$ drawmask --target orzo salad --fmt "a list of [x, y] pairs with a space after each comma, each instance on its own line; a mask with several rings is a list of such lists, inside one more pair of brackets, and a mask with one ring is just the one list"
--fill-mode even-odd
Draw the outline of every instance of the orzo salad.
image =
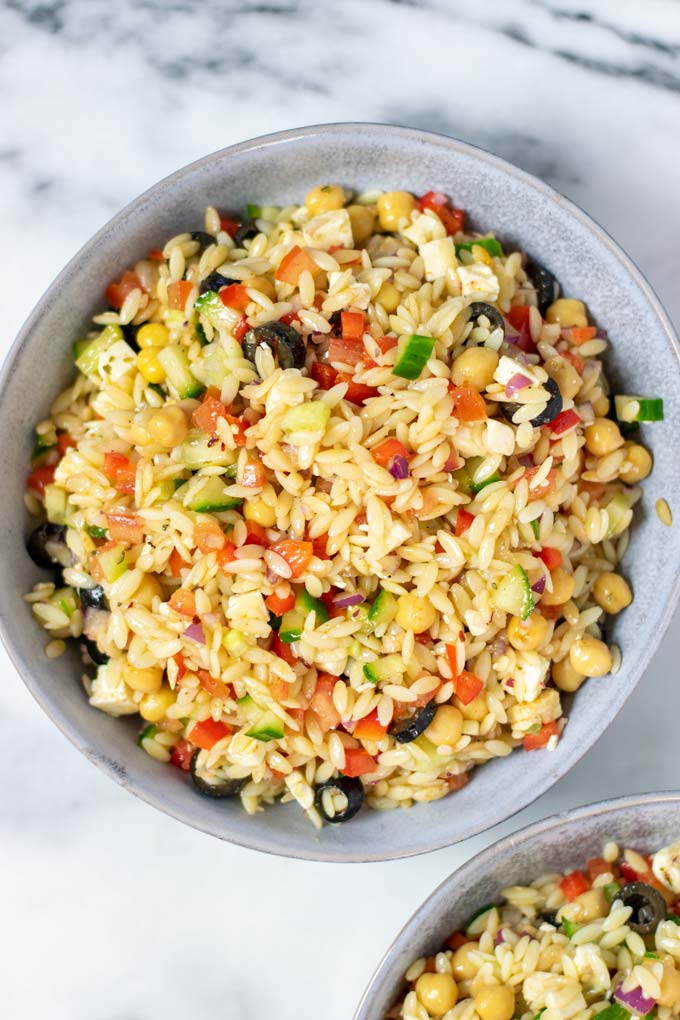
[[387, 1020], [513, 1020], [633, 1020], [639, 1016], [667, 1020], [680, 1014], [680, 841], [660, 850], [651, 857], [607, 842], [602, 856], [588, 859], [582, 869], [545, 875], [527, 885], [504, 888], [502, 903], [480, 906], [463, 929], [453, 932], [442, 949], [433, 956], [415, 960], [404, 976], [409, 988], [402, 1000], [389, 1011]]
[[188, 772], [202, 794], [239, 798], [249, 813], [278, 798], [297, 801], [315, 824], [346, 822], [364, 803], [382, 810], [440, 798], [466, 784], [475, 766], [523, 745], [527, 751], [555, 747], [565, 724], [560, 697], [587, 679], [615, 672], [621, 656], [604, 638], [603, 620], [631, 603], [631, 588], [616, 569], [652, 457], [637, 438], [638, 423], [663, 417], [660, 398], [610, 394], [601, 359], [609, 343], [578, 297], [562, 297], [551, 271], [493, 237], [466, 230], [465, 213], [436, 191], [417, 198], [406, 191], [349, 195], [338, 185], [314, 187], [300, 207], [251, 206], [237, 219], [206, 209], [204, 229], [178, 234], [131, 266], [105, 290], [108, 308], [72, 346], [77, 375], [36, 428], [36, 445], [25, 497], [30, 512], [47, 518], [29, 536], [28, 551], [39, 566], [58, 569], [57, 580], [38, 583], [26, 600], [49, 635], [47, 655], [57, 656], [71, 637], [83, 646], [84, 686], [92, 706], [114, 716], [140, 715], [139, 750]]

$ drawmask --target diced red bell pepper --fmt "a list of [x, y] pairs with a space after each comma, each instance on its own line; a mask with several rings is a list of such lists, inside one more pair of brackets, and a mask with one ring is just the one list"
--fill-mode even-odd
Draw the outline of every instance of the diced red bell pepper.
[[295, 593], [290, 589], [285, 596], [281, 596], [275, 591], [270, 594], [265, 600], [265, 604], [268, 610], [276, 616], [280, 616], [294, 608], [296, 599]]
[[556, 436], [561, 436], [571, 429], [578, 425], [582, 420], [578, 414], [572, 409], [560, 412], [549, 424], [549, 428], [551, 433]]
[[246, 545], [260, 545], [265, 547], [269, 545], [267, 537], [266, 530], [263, 526], [256, 522], [251, 520], [246, 520]]
[[194, 592], [186, 589], [178, 588], [171, 596], [168, 603], [173, 610], [181, 615], [189, 617], [193, 617], [196, 613], [195, 597]]
[[204, 396], [201, 404], [196, 408], [192, 414], [192, 423], [198, 428], [209, 435], [214, 435], [217, 430], [217, 424], [220, 418], [227, 418], [227, 407], [214, 394], [208, 391]]
[[57, 433], [57, 448], [60, 458], [63, 457], [68, 449], [76, 447], [76, 442], [66, 431]]
[[506, 314], [506, 318], [516, 331], [521, 332], [522, 328], [529, 326], [530, 312], [530, 306], [522, 305], [513, 305]]
[[172, 309], [184, 311], [185, 307], [194, 286], [188, 280], [180, 280], [169, 284], [167, 288], [168, 305]]
[[553, 571], [562, 565], [563, 558], [559, 550], [549, 547], [543, 547], [537, 554], [539, 558], [543, 561], [549, 571]]
[[224, 570], [226, 566], [236, 560], [236, 547], [234, 543], [226, 539], [225, 542], [221, 549], [217, 553], [217, 561], [218, 567], [222, 570]]
[[286, 539], [271, 545], [271, 550], [283, 558], [291, 569], [291, 576], [296, 579], [303, 574], [313, 555], [313, 547], [311, 542]]
[[560, 355], [569, 362], [579, 374], [582, 374], [585, 366], [584, 360], [573, 352], [566, 350], [561, 350]]
[[165, 260], [162, 249], [153, 248], [148, 251], [148, 258], [153, 261], [161, 262]]
[[168, 568], [172, 577], [176, 578], [180, 577], [181, 570], [188, 565], [188, 564], [175, 547], [170, 555], [168, 562]]
[[640, 881], [642, 877], [625, 859], [620, 864], [620, 870], [621, 876], [625, 883]]
[[395, 438], [389, 438], [372, 448], [371, 453], [375, 461], [383, 467], [387, 467], [392, 459], [397, 456], [409, 459], [410, 455], [409, 451], [400, 441]]
[[465, 705], [470, 704], [483, 690], [484, 684], [482, 680], [472, 673], [466, 670], [462, 670], [455, 681], [455, 688], [456, 694], [460, 701]]
[[27, 477], [27, 487], [42, 498], [44, 495], [46, 486], [54, 483], [55, 465], [44, 465], [34, 469]]
[[333, 690], [338, 678], [328, 674], [320, 674], [317, 680], [316, 688], [310, 700], [309, 707], [324, 732], [334, 729], [340, 724], [341, 717], [333, 701]]
[[527, 480], [530, 487], [529, 492], [531, 499], [537, 499], [552, 494], [556, 489], [556, 482], [557, 470], [553, 468], [550, 469], [545, 479], [536, 486], [531, 487], [531, 481], [541, 468], [538, 466], [527, 470], [524, 476]]
[[109, 536], [113, 542], [122, 542], [132, 544], [137, 544], [143, 542], [143, 523], [140, 517], [133, 511], [111, 511], [105, 514], [107, 521]]
[[228, 234], [233, 239], [238, 230], [240, 225], [241, 225], [239, 220], [235, 218], [220, 216], [220, 229]]
[[276, 269], [275, 278], [280, 281], [294, 285], [296, 285], [300, 276], [303, 271], [308, 270], [313, 274], [318, 271], [318, 267], [311, 255], [296, 244], [283, 258]]
[[280, 317], [279, 322], [286, 324], [291, 325], [295, 322], [299, 322], [299, 313], [296, 311], [292, 311]]
[[331, 338], [328, 348], [328, 355], [330, 364], [345, 364], [353, 367], [367, 359], [366, 353], [362, 338], [346, 338], [343, 334], [343, 338], [335, 337]]
[[380, 741], [385, 735], [388, 729], [379, 722], [376, 708], [371, 713], [359, 720], [354, 728], [353, 735], [357, 740], [363, 740]]
[[277, 631], [274, 635], [271, 648], [272, 653], [284, 661], [290, 666], [294, 666], [298, 659], [292, 650], [292, 646], [282, 642]]
[[119, 492], [127, 494], [134, 494], [135, 490], [136, 465], [123, 455], [116, 452], [106, 452], [104, 460], [104, 473], [115, 489]]
[[211, 552], [217, 552], [224, 547], [226, 540], [225, 535], [218, 521], [213, 517], [207, 514], [201, 514], [194, 527], [194, 538], [196, 546], [200, 552], [207, 554]]
[[246, 316], [242, 315], [232, 329], [232, 335], [237, 342], [241, 343], [246, 334], [250, 330], [250, 325]]
[[119, 280], [111, 283], [106, 289], [106, 298], [110, 306], [117, 310], [121, 308], [127, 296], [135, 289], [141, 289], [141, 281], [135, 272], [129, 271], [125, 271]]
[[447, 659], [454, 683], [459, 673], [458, 665], [457, 648], [455, 644], [446, 644], [445, 646]]
[[223, 700], [229, 700], [232, 696], [232, 689], [220, 679], [212, 676], [207, 670], [198, 670], [198, 677], [200, 686], [210, 694]]
[[487, 418], [486, 404], [484, 399], [477, 390], [468, 386], [457, 386], [450, 384], [449, 389], [454, 401], [454, 414], [461, 422], [467, 422], [483, 420]]
[[570, 902], [574, 900], [580, 895], [586, 892], [591, 888], [591, 884], [582, 871], [576, 870], [564, 876], [558, 884], [565, 898]]
[[560, 733], [556, 722], [552, 721], [543, 725], [538, 733], [534, 734], [529, 733], [524, 736], [523, 743], [524, 749], [528, 751], [536, 750], [545, 747], [548, 743], [552, 736], [556, 736]]
[[178, 652], [172, 657], [177, 666], [177, 674], [176, 681], [179, 685], [187, 671], [185, 662], [182, 653]]
[[442, 193], [430, 191], [417, 200], [418, 208], [422, 211], [429, 209], [435, 212], [441, 220], [448, 234], [451, 235], [462, 231], [464, 227], [464, 211], [450, 206], [448, 197]]
[[251, 300], [244, 285], [238, 283], [234, 283], [221, 288], [219, 292], [220, 299], [224, 305], [238, 311], [244, 312]]
[[378, 389], [359, 383], [355, 382], [352, 376], [346, 373], [338, 373], [336, 383], [347, 382], [347, 390], [344, 396], [346, 400], [357, 405], [363, 405], [366, 400], [377, 395]]
[[171, 751], [170, 760], [171, 764], [187, 772], [190, 770], [192, 758], [196, 750], [196, 746], [183, 738], [178, 741]]
[[321, 559], [328, 559], [329, 557], [327, 546], [328, 538], [327, 533], [313, 538], [306, 537], [312, 544], [314, 556]]
[[[343, 311], [341, 314], [341, 330], [343, 339], [348, 341], [355, 340], [362, 341], [365, 326], [365, 321], [364, 314], [360, 311]], [[330, 360], [337, 360], [332, 358]]]
[[205, 750], [209, 750], [220, 740], [229, 735], [233, 732], [231, 728], [221, 721], [216, 721], [210, 718], [196, 724], [191, 731], [190, 736], [192, 742], [198, 747]]
[[597, 857], [595, 858], [591, 858], [586, 861], [586, 868], [590, 881], [593, 882], [599, 876], [603, 874], [608, 874], [612, 872], [614, 865], [608, 862], [602, 857]]
[[348, 777], [353, 778], [374, 772], [377, 767], [377, 762], [364, 748], [345, 748], [345, 765], [342, 771]]
[[332, 388], [337, 383], [338, 373], [331, 365], [316, 361], [311, 364], [310, 374], [322, 390], [327, 390]]
[[455, 526], [455, 535], [458, 537], [462, 536], [469, 528], [474, 520], [475, 515], [466, 510], [462, 507], [459, 507], [457, 511]]

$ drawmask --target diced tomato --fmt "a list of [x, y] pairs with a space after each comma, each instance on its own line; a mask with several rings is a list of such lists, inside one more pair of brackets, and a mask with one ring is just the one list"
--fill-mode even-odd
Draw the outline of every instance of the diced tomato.
[[341, 314], [341, 330], [343, 339], [348, 341], [355, 340], [361, 341], [363, 337], [365, 326], [365, 320], [363, 312], [359, 311], [343, 311]]
[[358, 777], [375, 771], [377, 767], [377, 762], [364, 748], [345, 748], [345, 765], [342, 770], [343, 774], [351, 778]]
[[119, 280], [110, 284], [106, 289], [106, 298], [110, 306], [116, 310], [120, 309], [129, 293], [135, 289], [142, 288], [141, 282], [137, 274], [131, 271], [125, 271]]
[[326, 390], [330, 389], [337, 383], [338, 377], [338, 372], [330, 365], [316, 361], [311, 364], [310, 374], [322, 390]]
[[240, 223], [238, 219], [220, 216], [220, 229], [228, 234], [233, 238], [239, 229]]
[[353, 732], [353, 736], [360, 740], [380, 741], [385, 735], [388, 729], [379, 722], [376, 708], [371, 713], [359, 720], [356, 725]]
[[194, 530], [195, 543], [200, 552], [205, 553], [215, 552], [223, 548], [226, 541], [225, 535], [217, 520], [213, 517], [206, 514], [202, 514], [195, 525]]
[[244, 544], [268, 546], [268, 542], [265, 527], [256, 522], [251, 520], [246, 520], [246, 541]]
[[373, 448], [371, 451], [373, 458], [379, 465], [386, 467], [393, 458], [398, 456], [408, 459], [410, 456], [408, 449], [398, 440], [394, 438], [388, 438]]
[[244, 285], [238, 283], [234, 283], [219, 289], [219, 297], [224, 305], [233, 309], [244, 312], [251, 300]]
[[562, 334], [574, 345], [579, 346], [596, 337], [597, 333], [597, 328], [592, 326], [584, 327], [570, 327], [562, 330]]
[[245, 335], [250, 330], [250, 325], [246, 316], [242, 315], [232, 329], [232, 335], [237, 342], [241, 343]]
[[557, 620], [562, 614], [562, 606], [556, 605], [546, 605], [541, 603], [538, 608], [541, 615], [548, 620]]
[[236, 559], [236, 547], [234, 543], [225, 539], [224, 545], [222, 547], [217, 553], [217, 561], [218, 567], [222, 570]]
[[269, 685], [271, 695], [279, 702], [286, 700], [289, 696], [290, 690], [290, 685], [287, 681], [280, 678], [274, 678]]
[[192, 423], [198, 428], [209, 435], [214, 435], [217, 430], [217, 424], [220, 418], [227, 419], [227, 407], [214, 394], [208, 391], [204, 396], [201, 404], [196, 408], [192, 414]]
[[116, 452], [106, 452], [104, 460], [104, 473], [115, 489], [119, 492], [127, 494], [134, 494], [135, 490], [136, 465], [123, 455]]
[[487, 418], [486, 405], [484, 398], [473, 387], [457, 386], [450, 384], [449, 389], [454, 401], [454, 414], [461, 422], [479, 421]]
[[294, 579], [300, 577], [309, 563], [313, 555], [313, 547], [311, 542], [291, 540], [286, 539], [271, 546], [271, 550], [281, 556], [286, 562], [291, 570], [291, 575]]
[[585, 366], [584, 360], [573, 352], [566, 350], [560, 351], [561, 356], [571, 364], [579, 374], [582, 374]]
[[443, 471], [452, 472], [457, 470], [463, 466], [463, 462], [454, 448], [449, 444], [450, 451], [446, 461], [443, 466]]
[[453, 680], [455, 681], [458, 676], [459, 671], [458, 667], [457, 648], [455, 644], [445, 644], [446, 656]]
[[43, 465], [31, 471], [27, 478], [27, 487], [41, 497], [44, 497], [45, 490], [46, 486], [54, 483], [55, 465]]
[[439, 216], [448, 234], [451, 235], [462, 231], [464, 227], [464, 211], [450, 206], [448, 197], [441, 193], [429, 191], [417, 201], [418, 208], [422, 211], [426, 209], [432, 210]]
[[[536, 486], [529, 489], [531, 499], [541, 498], [554, 492], [556, 488], [556, 482], [557, 470], [553, 468], [549, 470], [545, 479]], [[525, 476], [530, 487], [532, 478], [540, 471], [540, 465], [526, 471]]]
[[329, 363], [334, 364], [338, 363], [348, 365], [353, 367], [363, 361], [368, 360], [362, 339], [351, 339], [334, 337], [329, 341], [328, 351]]
[[271, 649], [272, 653], [284, 661], [289, 665], [293, 667], [298, 660], [297, 657], [292, 650], [292, 646], [288, 644], [283, 643], [280, 638], [278, 633], [275, 633], [272, 643]]
[[221, 698], [223, 700], [229, 700], [232, 696], [232, 689], [220, 679], [212, 676], [205, 670], [198, 670], [198, 677], [200, 686], [213, 696]]
[[182, 738], [178, 742], [171, 751], [170, 759], [170, 763], [184, 771], [189, 771], [191, 766], [191, 761], [196, 749], [195, 745]]
[[331, 619], [337, 618], [345, 616], [346, 610], [336, 605], [334, 600], [342, 594], [341, 590], [332, 586], [329, 590], [321, 595], [320, 599], [326, 608]]
[[180, 577], [181, 569], [189, 565], [184, 559], [176, 548], [174, 548], [170, 556], [168, 562], [168, 568], [172, 577], [175, 578]]
[[483, 690], [484, 684], [482, 680], [472, 673], [464, 669], [459, 674], [455, 682], [456, 695], [464, 705], [470, 704]]
[[296, 599], [295, 593], [289, 588], [287, 594], [280, 595], [276, 590], [269, 595], [265, 600], [265, 604], [269, 610], [276, 616], [280, 616], [294, 608]]
[[455, 526], [455, 535], [458, 537], [462, 536], [469, 528], [474, 520], [475, 515], [466, 510], [462, 507], [459, 507], [457, 511]]
[[350, 402], [361, 406], [368, 399], [377, 395], [378, 389], [359, 383], [355, 382], [352, 376], [346, 373], [338, 373], [336, 383], [347, 382], [347, 388], [345, 399]]
[[559, 550], [549, 547], [543, 547], [537, 554], [540, 559], [544, 562], [549, 571], [555, 570], [562, 565], [562, 556]]
[[454, 931], [446, 941], [447, 947], [454, 951], [470, 941], [472, 941], [472, 939], [465, 935], [465, 933], [461, 931]]
[[173, 610], [182, 615], [189, 617], [193, 617], [196, 612], [195, 597], [194, 592], [179, 587], [171, 596], [169, 600], [169, 604]]
[[125, 511], [121, 510], [104, 513], [107, 521], [109, 536], [112, 541], [136, 544], [143, 542], [143, 523], [137, 514], [131, 511]]
[[266, 470], [261, 460], [251, 461], [246, 462], [243, 468], [240, 483], [242, 486], [250, 488], [261, 488], [266, 483]]
[[314, 693], [311, 697], [309, 707], [324, 732], [334, 729], [340, 724], [341, 717], [333, 701], [333, 690], [338, 678], [323, 673], [319, 675]]
[[611, 873], [614, 865], [608, 862], [603, 858], [599, 857], [597, 858], [591, 858], [586, 861], [586, 868], [590, 881], [593, 882], [599, 875]]
[[566, 899], [571, 902], [590, 889], [591, 884], [582, 871], [576, 870], [566, 875], [559, 881], [558, 885]]
[[620, 864], [620, 873], [625, 883], [635, 882], [640, 880], [641, 876], [627, 861], [623, 860]]
[[169, 284], [167, 288], [167, 294], [169, 307], [176, 310], [184, 311], [188, 300], [194, 286], [188, 280], [179, 280]]
[[248, 425], [240, 418], [230, 414], [226, 414], [225, 418], [229, 426], [233, 437], [235, 447], [241, 447], [245, 446], [247, 442], [246, 432]]
[[313, 538], [306, 536], [308, 541], [311, 541], [313, 549], [313, 555], [321, 559], [328, 559], [329, 557], [327, 547], [328, 537], [327, 533]]
[[69, 448], [76, 448], [76, 441], [66, 432], [59, 432], [57, 435], [57, 448], [60, 458], [64, 456], [66, 452]]
[[148, 255], [147, 257], [151, 260], [160, 262], [165, 260], [162, 249], [154, 248], [148, 251]]
[[209, 750], [220, 740], [229, 735], [233, 732], [231, 728], [221, 721], [216, 721], [210, 718], [196, 724], [191, 731], [190, 736], [192, 742], [201, 749]]
[[572, 408], [561, 412], [549, 423], [549, 428], [551, 433], [556, 436], [560, 436], [564, 434], [572, 428], [578, 425], [582, 419]]
[[172, 657], [177, 666], [177, 673], [176, 682], [181, 683], [182, 679], [187, 671], [185, 662], [182, 653], [178, 652]]
[[560, 733], [556, 722], [552, 721], [543, 725], [538, 733], [525, 735], [523, 742], [524, 749], [528, 751], [539, 749], [545, 747], [553, 735], [557, 736]]
[[276, 270], [275, 277], [278, 281], [296, 285], [300, 276], [303, 271], [308, 270], [313, 274], [319, 271], [317, 264], [308, 252], [304, 251], [300, 246], [296, 245], [283, 257]]
[[469, 782], [470, 774], [467, 772], [456, 774], [445, 777], [448, 788], [451, 793], [462, 788]]
[[285, 324], [291, 325], [295, 322], [299, 322], [299, 313], [296, 311], [292, 311], [280, 317], [278, 321]]
[[506, 314], [506, 317], [515, 330], [520, 331], [526, 326], [528, 329], [530, 316], [530, 306], [522, 305], [513, 305]]

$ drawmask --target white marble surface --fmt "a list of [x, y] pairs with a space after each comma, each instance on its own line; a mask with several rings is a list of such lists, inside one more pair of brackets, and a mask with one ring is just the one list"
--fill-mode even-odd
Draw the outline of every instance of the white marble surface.
[[[276, 129], [329, 120], [386, 120], [441, 130], [483, 145], [543, 177], [589, 210], [636, 258], [679, 324], [678, 270], [680, 122], [680, 4], [675, 0], [486, 0], [475, 4], [444, 0], [115, 0], [6, 0], [0, 6], [0, 202], [3, 237], [3, 352], [42, 290], [86, 238], [123, 204], [162, 175], [224, 144]], [[51, 1020], [265, 1020], [348, 1020], [374, 965], [399, 926], [444, 875], [504, 830], [556, 810], [610, 795], [678, 785], [669, 765], [677, 761], [677, 664], [680, 648], [676, 619], [638, 691], [595, 749], [559, 785], [516, 820], [463, 845], [403, 863], [342, 867], [271, 859], [219, 843], [153, 811], [104, 778], [61, 737], [28, 696], [5, 656], [0, 653], [4, 695], [0, 702], [0, 871], [4, 877], [0, 929], [0, 1015], [12, 1020], [49, 1016]]]

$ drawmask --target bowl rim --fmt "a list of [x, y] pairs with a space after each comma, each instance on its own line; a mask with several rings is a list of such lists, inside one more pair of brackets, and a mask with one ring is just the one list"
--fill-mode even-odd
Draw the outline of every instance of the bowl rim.
[[[504, 175], [512, 177], [558, 206], [580, 223], [600, 245], [604, 246], [638, 287], [666, 335], [680, 367], [680, 344], [664, 307], [637, 265], [599, 223], [572, 201], [535, 176], [508, 161], [466, 141], [435, 132], [410, 127], [366, 121], [341, 121], [304, 126], [267, 134], [230, 145], [198, 158], [154, 183], [115, 214], [77, 250], [41, 296], [17, 334], [0, 368], [0, 406], [8, 390], [26, 339], [49, 310], [55, 293], [78, 276], [82, 262], [109, 236], [125, 226], [137, 209], [158, 195], [169, 184], [189, 178], [217, 160], [300, 141], [369, 130], [373, 141], [397, 139], [416, 145], [424, 144], [472, 158]], [[550, 769], [544, 769], [531, 790], [530, 798], [507, 813], [502, 807], [489, 825], [472, 822], [454, 840], [443, 836], [429, 843], [424, 837], [404, 851], [393, 847], [373, 854], [368, 844], [364, 851], [351, 851], [310, 841], [304, 849], [271, 847], [265, 828], [246, 833], [218, 832], [215, 827], [194, 817], [194, 812], [177, 805], [169, 806], [155, 788], [149, 789], [90, 747], [81, 729], [62, 714], [58, 698], [51, 697], [47, 690], [26, 666], [14, 637], [12, 621], [0, 616], [0, 637], [14, 667], [35, 700], [69, 741], [102, 771], [141, 800], [193, 828], [245, 848], [288, 858], [336, 863], [365, 863], [413, 857], [452, 845], [506, 821], [531, 804], [574, 767], [610, 726], [642, 677], [667, 628], [680, 597], [680, 572], [658, 619], [654, 635], [641, 651], [634, 681], [619, 700], [614, 715], [593, 722], [588, 741], [573, 750], [571, 756]]]
[[[665, 803], [680, 807], [680, 790], [663, 790], [663, 791], [624, 795], [567, 809], [529, 823], [489, 844], [448, 874], [432, 891], [411, 915], [384, 952], [369, 981], [353, 1016], [353, 1020], [368, 1020], [374, 1016], [371, 1012], [373, 993], [389, 975], [387, 974], [393, 954], [406, 942], [410, 942], [418, 933], [423, 922], [429, 918], [432, 905], [437, 903], [451, 891], [451, 887], [477, 873], [489, 857], [511, 860], [515, 850], [534, 838], [550, 832], [558, 833], [587, 819], [597, 816], [615, 816], [623, 811], [648, 805]], [[455, 892], [448, 898], [455, 902]]]

